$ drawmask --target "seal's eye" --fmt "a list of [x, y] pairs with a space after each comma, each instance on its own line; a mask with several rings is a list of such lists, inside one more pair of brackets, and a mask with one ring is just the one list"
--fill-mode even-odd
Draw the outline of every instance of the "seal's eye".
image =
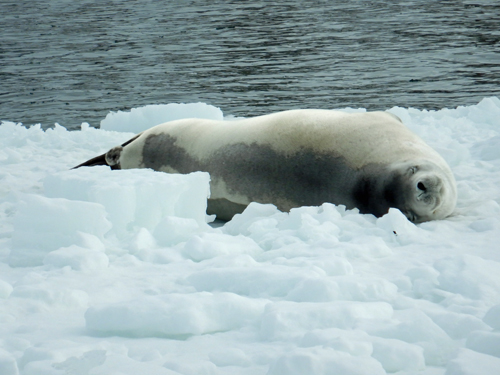
[[409, 173], [411, 174], [415, 174], [417, 172], [418, 168], [417, 166], [413, 166], [409, 168]]

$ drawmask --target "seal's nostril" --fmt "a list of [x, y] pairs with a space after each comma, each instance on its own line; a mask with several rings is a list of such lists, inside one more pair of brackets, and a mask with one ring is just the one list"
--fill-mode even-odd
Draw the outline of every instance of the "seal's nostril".
[[423, 184], [425, 183], [419, 182], [418, 181], [417, 188], [420, 190], [425, 192], [426, 190], [426, 186]]

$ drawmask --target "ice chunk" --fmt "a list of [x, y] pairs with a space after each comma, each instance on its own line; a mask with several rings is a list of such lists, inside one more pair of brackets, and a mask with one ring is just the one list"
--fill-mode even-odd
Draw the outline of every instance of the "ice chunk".
[[63, 362], [55, 363], [50, 367], [52, 367], [57, 370], [64, 371], [65, 374], [88, 374], [90, 370], [94, 368], [103, 364], [106, 360], [106, 350], [92, 350], [86, 352], [82, 355], [78, 357], [71, 357], [64, 361]]
[[48, 176], [44, 180], [44, 188], [47, 196], [98, 203], [105, 207], [109, 219], [113, 225], [113, 230], [117, 235], [122, 236], [132, 229], [146, 228], [153, 233], [158, 226], [156, 233], [160, 242], [170, 243], [177, 240], [185, 240], [185, 235], [193, 230], [192, 222], [182, 221], [175, 223], [166, 217], [176, 217], [193, 220], [199, 226], [204, 227], [207, 221], [206, 208], [209, 191], [209, 173], [197, 172], [185, 175], [157, 172], [147, 169], [118, 170], [112, 171], [106, 167], [92, 167], [67, 171]]
[[[158, 247], [157, 241], [149, 231], [145, 228], [141, 228], [133, 239], [131, 244], [131, 248], [135, 256], [144, 261], [152, 263], [166, 264], [178, 261], [185, 258], [181, 254], [180, 250], [169, 247], [170, 248]], [[180, 240], [187, 237], [188, 232], [183, 232], [183, 236]], [[199, 230], [198, 225], [196, 225], [195, 233]], [[170, 236], [167, 242], [171, 243]], [[180, 223], [183, 219], [181, 219], [177, 218]], [[158, 241], [163, 241], [160, 237]]]
[[420, 236], [418, 227], [409, 221], [403, 213], [397, 209], [393, 208], [390, 208], [388, 213], [377, 220], [377, 226], [382, 229], [389, 233], [393, 233], [402, 245], [409, 244], [413, 242]]
[[[144, 374], [151, 375], [179, 375], [179, 373], [168, 369], [162, 366], [156, 364], [136, 361], [125, 355], [119, 354], [111, 354], [106, 356], [104, 363], [98, 366], [92, 368], [90, 374], [109, 374], [132, 375]], [[64, 374], [68, 374], [72, 372], [65, 371]]]
[[[185, 218], [170, 216], [166, 216], [161, 219], [156, 226], [153, 232], [153, 235], [159, 246], [169, 246], [186, 241], [196, 233], [200, 231], [200, 223], [191, 218]], [[203, 222], [202, 224], [203, 229], [208, 229]]]
[[200, 261], [226, 255], [247, 254], [253, 256], [262, 253], [262, 249], [251, 239], [240, 235], [236, 236], [231, 236], [218, 233], [202, 233], [202, 234], [194, 236], [187, 241], [184, 247], [184, 254], [195, 261]]
[[[342, 233], [352, 231], [353, 227], [362, 233], [366, 232], [365, 226], [373, 227], [375, 217], [371, 215], [358, 215], [359, 211], [357, 209], [346, 211], [344, 206], [336, 206], [327, 202], [320, 206], [294, 208], [288, 213], [281, 212], [273, 205], [264, 205], [256, 203], [251, 203], [242, 214], [237, 215], [221, 229], [226, 233], [234, 235], [241, 234], [253, 239], [265, 250], [279, 248], [286, 244], [305, 242], [309, 244], [314, 244], [318, 242], [338, 242]], [[377, 253], [387, 255], [390, 251], [386, 245], [380, 247], [380, 242], [375, 244], [374, 254]], [[376, 242], [372, 240], [366, 242]]]
[[438, 279], [440, 288], [447, 291], [460, 294], [471, 299], [476, 299], [495, 300], [498, 296], [500, 292], [500, 262], [484, 259], [480, 257], [472, 255], [465, 254], [457, 256], [451, 256], [436, 262], [434, 266], [440, 273]]
[[467, 348], [474, 350], [478, 352], [494, 356], [500, 358], [500, 332], [475, 331], [467, 338], [466, 345]]
[[5, 375], [18, 375], [19, 373], [17, 363], [14, 357], [8, 352], [1, 348], [0, 349], [0, 374]]
[[252, 365], [251, 361], [249, 357], [243, 350], [236, 348], [226, 348], [223, 350], [219, 350], [213, 351], [209, 353], [209, 357], [212, 362], [219, 367], [231, 366], [235, 366], [246, 367]]
[[0, 279], [0, 298], [6, 299], [7, 298], [8, 298], [11, 293], [13, 289], [12, 285]]
[[305, 302], [299, 303], [294, 302], [280, 301], [268, 305], [263, 316], [260, 332], [262, 337], [269, 340], [282, 339], [295, 336], [305, 330], [333, 328], [340, 328], [344, 329], [353, 328], [364, 322], [384, 320], [391, 319], [394, 310], [390, 304], [383, 302], [349, 302], [343, 301], [316, 303]]
[[289, 267], [276, 265], [272, 266], [266, 266], [256, 264], [243, 267], [234, 266], [210, 268], [194, 273], [187, 277], [187, 282], [195, 287], [199, 291], [225, 291], [257, 297], [274, 297], [286, 295], [293, 286], [303, 280], [308, 278], [317, 277], [318, 273], [314, 270], [302, 269], [298, 268], [294, 269], [290, 269]]
[[425, 360], [422, 347], [399, 340], [389, 339], [373, 338], [373, 351], [372, 356], [380, 362], [387, 373], [392, 373], [400, 371], [420, 371], [425, 369]]
[[486, 314], [483, 319], [484, 322], [495, 329], [496, 330], [500, 330], [500, 305], [496, 305], [492, 307], [491, 307]]
[[75, 270], [96, 270], [108, 268], [109, 261], [108, 257], [104, 252], [94, 249], [90, 249], [75, 245], [71, 245], [71, 246], [58, 249], [47, 254], [42, 262], [46, 265], [51, 265], [57, 267], [63, 267], [68, 266]]
[[[30, 364], [34, 362], [44, 362], [45, 360], [49, 360], [54, 358], [54, 353], [46, 348], [30, 347], [24, 351], [22, 357], [18, 361], [19, 368], [23, 374], [27, 372], [25, 368]], [[33, 371], [30, 373], [34, 373]]]
[[412, 267], [406, 272], [406, 276], [408, 277], [412, 284], [412, 288], [415, 295], [420, 298], [425, 297], [433, 293], [438, 283], [437, 279], [440, 273], [434, 268], [429, 266]]
[[242, 326], [258, 318], [262, 312], [266, 301], [246, 298], [230, 293], [214, 293], [203, 292], [190, 294], [173, 294], [151, 297], [147, 296], [141, 299], [89, 308], [85, 314], [86, 328], [93, 332], [97, 332], [102, 335], [113, 335], [142, 337], [155, 336], [153, 337], [170, 336], [197, 335], [214, 332], [231, 330]]
[[421, 346], [424, 350], [425, 362], [428, 365], [442, 365], [446, 363], [456, 348], [456, 343], [435, 323], [425, 314], [421, 311], [415, 309], [396, 311], [394, 315], [394, 321], [386, 324], [370, 325], [367, 324], [363, 325], [367, 332], [372, 335], [390, 339], [396, 339]]
[[181, 104], [171, 103], [164, 105], [149, 105], [142, 107], [134, 108], [127, 112], [120, 111], [116, 112], [110, 112], [100, 124], [100, 128], [104, 130], [139, 133], [156, 125], [170, 121], [186, 118], [199, 118], [217, 120], [223, 120], [223, 113], [219, 108], [203, 103], [197, 103]]
[[89, 298], [87, 293], [82, 290], [72, 289], [67, 287], [65, 288], [51, 289], [47, 284], [33, 285], [16, 285], [11, 295], [13, 297], [22, 298], [36, 305], [44, 304], [46, 306], [60, 307], [66, 309], [79, 308], [83, 308], [87, 307]]
[[330, 347], [336, 350], [343, 351], [355, 356], [371, 356], [373, 352], [373, 346], [367, 334], [358, 330], [345, 330], [334, 328], [330, 328], [326, 329], [318, 329], [307, 332], [300, 341], [299, 347], [310, 347], [319, 346]]
[[447, 364], [445, 375], [498, 375], [500, 367], [500, 358], [480, 353], [466, 349], [459, 349], [457, 356]]
[[274, 218], [282, 218], [288, 215], [285, 213], [281, 213], [277, 208], [277, 207], [271, 204], [260, 204], [252, 201], [245, 209], [242, 214], [235, 215], [232, 220], [227, 223], [223, 228], [224, 232], [233, 235], [241, 234], [248, 235], [256, 231], [260, 234], [261, 230], [259, 227], [251, 227], [254, 223], [259, 221], [263, 218], [273, 218], [273, 221], [266, 221], [267, 230], [264, 228], [261, 228], [267, 231], [272, 230], [272, 226], [268, 225], [273, 222], [275, 227], [278, 221]]
[[500, 143], [500, 136], [495, 136], [483, 141], [477, 142], [474, 146], [472, 150], [476, 152], [481, 159], [481, 160], [488, 161], [496, 160], [500, 159], [500, 149], [498, 146]]
[[202, 361], [191, 363], [182, 362], [178, 361], [168, 361], [162, 366], [168, 369], [175, 371], [175, 375], [179, 374], [186, 375], [219, 375], [219, 370], [212, 362], [206, 361]]
[[451, 311], [428, 311], [427, 315], [447, 333], [452, 339], [463, 339], [468, 337], [473, 331], [480, 330], [489, 330], [488, 325], [486, 324], [478, 318], [470, 314], [458, 313]]
[[309, 278], [302, 281], [288, 294], [287, 299], [295, 301], [299, 301], [322, 302], [338, 300], [365, 301], [391, 301], [395, 299], [397, 295], [397, 286], [383, 279], [364, 279], [360, 277], [348, 276], [343, 277], [327, 278]]
[[368, 356], [353, 356], [347, 353], [329, 348], [311, 347], [313, 348], [297, 348], [279, 357], [271, 366], [267, 375], [302, 375], [306, 374], [323, 375], [335, 374], [350, 375], [385, 375], [386, 373], [380, 363], [374, 359]]
[[14, 218], [14, 230], [12, 238], [12, 248], [9, 258], [9, 265], [14, 266], [30, 266], [41, 265], [45, 256], [50, 252], [82, 241], [82, 233], [91, 234], [102, 240], [105, 233], [111, 229], [111, 224], [107, 219], [106, 209], [99, 203], [76, 201], [60, 198], [48, 198], [37, 195], [25, 195], [19, 209]]

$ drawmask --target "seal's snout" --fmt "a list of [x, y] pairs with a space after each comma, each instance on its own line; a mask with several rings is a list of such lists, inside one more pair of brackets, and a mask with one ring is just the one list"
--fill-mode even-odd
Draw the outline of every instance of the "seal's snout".
[[429, 209], [434, 210], [440, 205], [442, 192], [443, 188], [443, 182], [439, 177], [435, 176], [425, 176], [424, 178], [420, 178], [417, 182], [415, 186], [416, 200], [422, 204], [426, 205]]
[[431, 176], [426, 176], [422, 178], [418, 179], [415, 186], [417, 195], [426, 194], [434, 194], [438, 193], [441, 189], [443, 184], [441, 179], [437, 176]]
[[424, 182], [420, 181], [417, 184], [417, 189], [424, 193], [427, 191], [427, 188]]

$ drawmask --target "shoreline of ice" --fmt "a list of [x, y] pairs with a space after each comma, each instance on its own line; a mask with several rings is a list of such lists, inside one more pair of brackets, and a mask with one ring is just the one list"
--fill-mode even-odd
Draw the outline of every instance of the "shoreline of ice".
[[166, 119], [189, 117], [224, 118], [219, 109], [203, 104], [149, 106], [107, 116], [97, 130], [83, 123], [81, 131], [68, 131], [60, 125], [48, 130], [6, 122], [0, 124], [0, 361], [0, 373], [5, 374], [240, 374], [396, 374], [455, 375], [496, 374], [500, 365], [500, 129], [500, 99], [493, 97], [471, 106], [433, 111], [399, 108], [389, 109], [444, 157], [456, 176], [459, 194], [457, 212], [449, 219], [414, 225], [395, 209], [380, 219], [326, 203], [320, 207], [303, 207], [284, 214], [271, 205], [251, 204], [245, 212], [220, 228], [210, 227], [205, 212], [210, 176], [201, 172], [183, 176], [144, 170], [111, 171], [104, 167], [70, 170], [73, 166], [129, 139], [131, 135]]

